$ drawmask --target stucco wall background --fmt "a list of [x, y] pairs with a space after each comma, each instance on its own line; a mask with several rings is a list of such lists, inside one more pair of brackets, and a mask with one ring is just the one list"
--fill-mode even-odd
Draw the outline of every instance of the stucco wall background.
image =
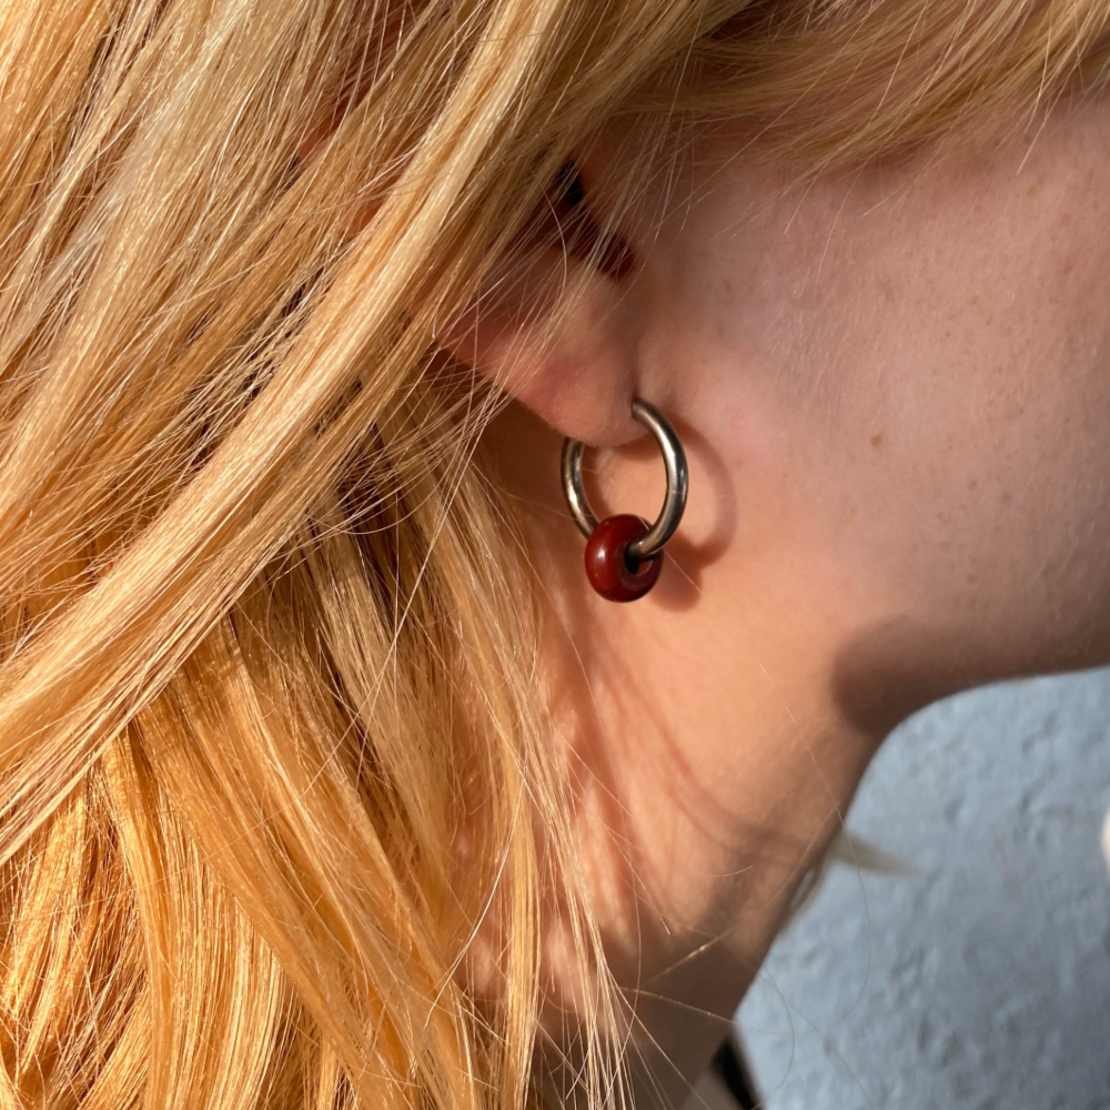
[[1110, 874], [1101, 841], [1110, 799], [1110, 669], [1061, 678], [1029, 680], [981, 690], [936, 705], [902, 725], [879, 753], [847, 818], [848, 830], [902, 859], [911, 872], [889, 875], [835, 866], [811, 905], [781, 935], [736, 1018], [767, 1110], [1110, 1110]]

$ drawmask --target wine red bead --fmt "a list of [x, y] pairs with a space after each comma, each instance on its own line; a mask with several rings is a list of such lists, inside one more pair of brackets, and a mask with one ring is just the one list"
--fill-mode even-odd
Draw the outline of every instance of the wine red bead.
[[639, 599], [653, 587], [659, 576], [663, 562], [663, 552], [659, 551], [649, 559], [640, 561], [634, 570], [627, 556], [628, 544], [646, 534], [648, 527], [642, 519], [629, 513], [607, 517], [599, 523], [588, 538], [585, 554], [586, 573], [591, 585], [601, 596], [613, 601], [625, 602]]

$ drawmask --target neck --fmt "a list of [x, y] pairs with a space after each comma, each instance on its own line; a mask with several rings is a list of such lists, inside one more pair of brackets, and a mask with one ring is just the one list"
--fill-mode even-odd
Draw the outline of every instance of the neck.
[[[670, 545], [661, 583], [646, 598], [624, 605], [607, 602], [590, 592], [582, 568], [582, 539], [564, 510], [558, 480], [560, 437], [513, 410], [492, 430], [491, 441], [532, 525], [549, 611], [545, 649], [552, 706], [579, 802], [580, 836], [610, 965], [635, 1012], [633, 1036], [643, 1060], [633, 1068], [641, 1105], [679, 1105], [714, 1052], [802, 882], [838, 829], [862, 774], [886, 732], [911, 706], [908, 702], [861, 710], [844, 691], [870, 686], [851, 659], [865, 660], [857, 623], [843, 617], [846, 586], [815, 565], [801, 566], [777, 555], [773, 534], [731, 521], [722, 529], [720, 509], [689, 521]], [[661, 465], [649, 452], [622, 451], [592, 495], [599, 510], [611, 504], [650, 516], [652, 500], [658, 502]], [[692, 489], [712, 490], [711, 468], [693, 437], [687, 434]], [[746, 517], [767, 522], [778, 515], [755, 504], [755, 489], [745, 496]]]

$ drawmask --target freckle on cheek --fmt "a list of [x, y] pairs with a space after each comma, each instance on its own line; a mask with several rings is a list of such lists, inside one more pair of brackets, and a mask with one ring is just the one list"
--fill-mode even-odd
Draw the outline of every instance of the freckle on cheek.
[[871, 444], [874, 448], [879, 448], [883, 442], [883, 437], [882, 433], [878, 433], [871, 436], [870, 440]]

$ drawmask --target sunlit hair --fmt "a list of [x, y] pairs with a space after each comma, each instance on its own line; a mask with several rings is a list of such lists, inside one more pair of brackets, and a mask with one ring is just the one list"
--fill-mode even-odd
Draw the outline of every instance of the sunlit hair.
[[498, 396], [436, 347], [436, 336], [566, 183], [560, 169], [598, 123], [623, 112], [658, 121], [679, 150], [681, 127], [728, 114], [751, 118], [750, 155], [831, 165], [880, 155], [989, 118], [1028, 112], [1100, 77], [1107, 0], [355, 0], [14, 0], [0, 15], [0, 1107], [163, 1108], [515, 1108], [541, 1097], [532, 1064], [545, 988], [543, 924], [555, 902], [583, 976], [582, 1098], [613, 1103], [618, 1046], [605, 1037], [623, 1003], [609, 982], [574, 841], [573, 799], [548, 734], [526, 547], [474, 450]]

